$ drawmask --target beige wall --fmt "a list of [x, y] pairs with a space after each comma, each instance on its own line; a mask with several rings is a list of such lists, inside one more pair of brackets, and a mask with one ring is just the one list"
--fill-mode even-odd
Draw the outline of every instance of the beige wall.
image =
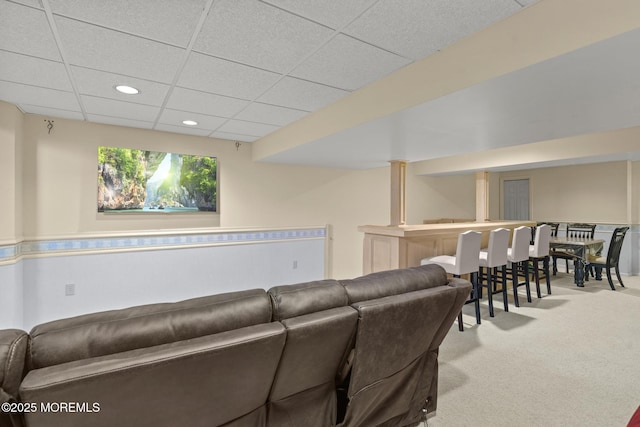
[[[160, 230], [208, 227], [249, 227], [331, 225], [332, 235], [330, 246], [330, 275], [337, 278], [354, 277], [362, 273], [362, 235], [356, 228], [364, 224], [386, 224], [389, 220], [389, 167], [360, 171], [305, 167], [253, 162], [252, 157], [252, 144], [244, 143], [236, 150], [235, 142], [60, 119], [55, 119], [54, 127], [49, 135], [43, 116], [24, 115], [24, 150], [24, 230], [27, 239], [97, 235], [130, 231]], [[105, 214], [96, 212], [96, 160], [98, 145], [116, 146], [217, 156], [219, 160], [220, 214]], [[434, 178], [416, 176], [409, 170], [407, 178], [407, 218], [414, 223], [432, 217], [472, 215], [474, 207], [473, 175]]]
[[97, 147], [101, 145], [202, 154], [220, 153], [222, 157], [235, 150], [231, 143], [211, 140], [209, 147], [200, 139], [138, 129], [127, 128], [61, 119], [55, 119], [53, 129], [49, 135], [43, 116], [25, 115], [24, 150], [24, 233], [27, 239], [57, 236], [66, 237], [81, 233], [91, 234], [116, 231], [205, 227], [218, 225], [218, 215], [205, 214], [183, 215], [164, 215], [106, 214], [97, 212]]
[[629, 194], [628, 196], [630, 205], [628, 208], [631, 224], [640, 224], [640, 162], [636, 161], [637, 162], [629, 162], [629, 177], [630, 183]]
[[605, 163], [534, 169], [523, 171], [503, 172], [499, 174], [501, 179], [509, 179], [528, 178], [530, 182], [531, 219], [564, 222], [585, 222], [623, 224], [627, 222], [627, 162], [610, 162]]
[[222, 210], [222, 227], [270, 226], [331, 225], [332, 235], [330, 242], [330, 273], [332, 277], [339, 278], [355, 277], [362, 273], [362, 235], [357, 230], [357, 225], [387, 223], [389, 219], [389, 168], [384, 168], [362, 171], [315, 168], [259, 163], [253, 163], [249, 150], [247, 155], [227, 161], [222, 172], [222, 190], [226, 193]]
[[[0, 139], [3, 145], [0, 158], [1, 190], [15, 206], [2, 212], [3, 219], [0, 225], [0, 239], [10, 240], [20, 236], [23, 228], [27, 239], [115, 233], [130, 231], [185, 229], [207, 227], [249, 227], [331, 225], [330, 276], [338, 278], [354, 277], [362, 273], [362, 236], [356, 228], [364, 224], [387, 224], [389, 220], [389, 191], [390, 171], [388, 167], [362, 171], [304, 167], [254, 162], [252, 158], [252, 144], [244, 143], [236, 150], [235, 142], [59, 119], [49, 135], [43, 116], [22, 115], [15, 107], [0, 103], [3, 109]], [[219, 160], [220, 214], [172, 215], [133, 214], [113, 215], [96, 213], [96, 158], [98, 145], [110, 145], [218, 156]], [[627, 207], [627, 162], [619, 162], [490, 174], [490, 210], [492, 219], [499, 219], [500, 179], [527, 176], [531, 181], [532, 211], [533, 219], [614, 223], [626, 223]], [[423, 219], [445, 217], [475, 217], [475, 177], [473, 173], [436, 177], [416, 175], [416, 166], [409, 163], [407, 173], [407, 223], [421, 223]], [[640, 166], [632, 162], [629, 176], [633, 184], [630, 194], [635, 198], [634, 215], [638, 215], [635, 205], [640, 198]], [[19, 221], [24, 215], [24, 227]]]
[[407, 171], [407, 224], [421, 224], [424, 219], [451, 218], [475, 218], [475, 175], [471, 173], [456, 175], [435, 177], [415, 175], [414, 164], [409, 164]]
[[22, 232], [22, 130], [23, 115], [15, 106], [0, 102], [0, 199], [4, 205], [0, 208], [0, 243], [14, 243], [21, 240]]

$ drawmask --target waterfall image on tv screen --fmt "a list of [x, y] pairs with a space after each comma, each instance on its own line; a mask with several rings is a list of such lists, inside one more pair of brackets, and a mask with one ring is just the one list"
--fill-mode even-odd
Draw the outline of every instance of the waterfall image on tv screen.
[[98, 197], [97, 206], [99, 212], [180, 212], [217, 211], [217, 159], [213, 157], [180, 154], [101, 146], [98, 150]]

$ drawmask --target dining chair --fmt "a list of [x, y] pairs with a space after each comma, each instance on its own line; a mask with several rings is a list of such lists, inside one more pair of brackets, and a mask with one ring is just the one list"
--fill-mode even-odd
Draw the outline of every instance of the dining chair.
[[590, 267], [595, 268], [596, 274], [596, 280], [601, 280], [602, 269], [605, 268], [609, 284], [612, 290], [615, 290], [611, 275], [611, 268], [615, 269], [616, 276], [619, 282], [620, 286], [625, 287], [621, 279], [619, 268], [619, 260], [624, 238], [629, 228], [630, 227], [619, 227], [614, 230], [609, 246], [608, 252], [606, 257], [600, 256], [590, 256], [589, 259]]
[[[488, 246], [486, 250], [481, 250], [479, 254], [479, 289], [481, 298], [483, 286], [487, 288], [487, 294], [490, 317], [494, 317], [493, 294], [500, 292], [502, 293], [504, 309], [508, 313], [507, 283], [506, 276], [507, 258], [507, 254], [509, 247], [510, 230], [503, 228], [490, 231]], [[501, 279], [498, 281], [498, 271], [499, 267], [501, 271]], [[499, 281], [501, 284], [501, 289], [497, 291], [497, 285]], [[486, 274], [483, 273], [483, 269], [486, 269]], [[482, 281], [486, 277], [486, 282]]]
[[[515, 306], [519, 307], [518, 287], [524, 285], [526, 290], [527, 301], [532, 302], [531, 298], [529, 274], [529, 255], [530, 231], [530, 227], [525, 226], [521, 226], [514, 229], [511, 247], [507, 250], [507, 258], [511, 266], [510, 269], [512, 280], [512, 284]], [[524, 277], [524, 282], [520, 283], [520, 277]]]
[[[477, 324], [481, 323], [479, 300], [478, 278], [479, 264], [479, 256], [481, 245], [481, 233], [471, 230], [459, 234], [457, 244], [455, 256], [447, 255], [441, 255], [421, 260], [421, 265], [432, 264], [437, 264], [443, 267], [447, 273], [451, 274], [455, 277], [460, 277], [465, 274], [469, 274], [472, 285], [472, 292], [469, 299], [464, 303], [467, 304], [473, 302], [475, 306]], [[460, 332], [464, 330], [461, 311], [458, 316], [458, 324]]]
[[[547, 294], [551, 294], [549, 271], [549, 260], [550, 240], [552, 232], [552, 228], [547, 224], [543, 224], [536, 228], [535, 236], [533, 245], [529, 245], [529, 259], [532, 264], [534, 277], [536, 284], [537, 297], [541, 299], [540, 283], [541, 273], [546, 280], [547, 290]], [[540, 263], [542, 263], [542, 267], [540, 267]]]
[[[567, 239], [586, 239], [588, 238], [593, 239], [595, 234], [596, 224], [578, 223], [568, 223], [566, 227], [566, 235]], [[566, 272], [569, 273], [569, 260], [575, 260], [575, 257], [573, 253], [569, 251], [560, 249], [555, 249], [551, 251], [551, 255], [553, 262], [553, 269], [552, 269], [554, 277], [557, 273], [557, 259], [564, 259], [566, 266]]]

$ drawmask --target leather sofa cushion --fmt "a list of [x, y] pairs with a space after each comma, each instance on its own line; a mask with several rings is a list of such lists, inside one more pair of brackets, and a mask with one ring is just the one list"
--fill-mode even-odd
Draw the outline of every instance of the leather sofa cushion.
[[287, 341], [280, 364], [280, 368], [274, 382], [270, 396], [272, 400], [282, 399], [288, 396], [317, 386], [327, 382], [334, 382], [340, 365], [344, 358], [351, 340], [354, 334], [358, 318], [358, 314], [353, 308], [345, 306], [281, 321], [287, 331]]
[[291, 285], [279, 286], [271, 288], [268, 292], [272, 302], [273, 308], [273, 320], [278, 321], [334, 308], [346, 306], [348, 302], [345, 290], [337, 280], [322, 280]]
[[[286, 338], [285, 328], [279, 323], [272, 322], [154, 347], [76, 361], [31, 371], [26, 376], [20, 388], [22, 401], [35, 403], [60, 402], [99, 403], [99, 413], [55, 413], [39, 411], [25, 414], [28, 426], [102, 427], [171, 427], [183, 425], [193, 427], [219, 426], [247, 416], [252, 420], [265, 419], [267, 398]], [[247, 422], [239, 425], [254, 425]]]
[[79, 316], [37, 325], [31, 332], [31, 349], [27, 360], [29, 369], [36, 369], [81, 359], [85, 359], [189, 339], [271, 321], [271, 305], [265, 290], [255, 289], [191, 299], [179, 302], [154, 304]]
[[268, 425], [284, 427], [324, 427], [334, 425], [337, 415], [337, 404], [335, 384], [337, 373], [350, 348], [358, 318], [358, 314], [352, 307], [344, 306], [283, 320], [282, 323], [287, 331], [287, 340], [269, 398]]
[[423, 266], [400, 270], [393, 270], [378, 272], [353, 279], [340, 281], [345, 288], [350, 305], [362, 301], [370, 300], [419, 290], [432, 288], [438, 286], [446, 285], [448, 281], [446, 271], [441, 267], [437, 265], [427, 265]]

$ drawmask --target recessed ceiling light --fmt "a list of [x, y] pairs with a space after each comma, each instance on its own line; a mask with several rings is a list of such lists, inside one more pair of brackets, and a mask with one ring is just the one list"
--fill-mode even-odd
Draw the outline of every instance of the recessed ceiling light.
[[130, 95], [137, 94], [139, 93], [139, 90], [133, 87], [124, 85], [119, 85], [115, 87], [116, 90], [122, 93]]
[[198, 124], [198, 122], [191, 120], [184, 120], [182, 123], [189, 126], [194, 126]]

